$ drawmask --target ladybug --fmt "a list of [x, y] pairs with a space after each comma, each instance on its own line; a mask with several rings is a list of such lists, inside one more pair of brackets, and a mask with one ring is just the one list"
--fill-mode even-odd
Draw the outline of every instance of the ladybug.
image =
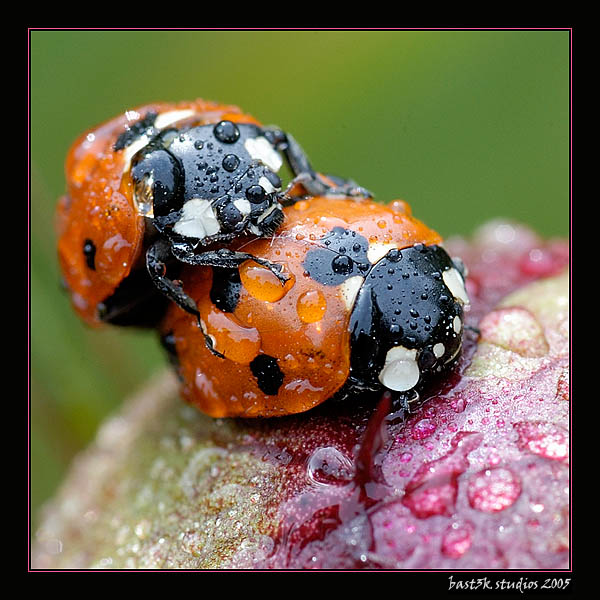
[[[63, 280], [76, 311], [90, 325], [108, 324], [154, 326], [170, 300], [197, 317], [197, 306], [175, 277], [182, 264], [232, 269], [253, 256], [247, 252], [227, 247], [236, 239], [251, 236], [270, 238], [284, 220], [283, 206], [310, 194], [366, 196], [370, 194], [352, 181], [316, 173], [295, 138], [274, 127], [266, 127], [236, 107], [199, 100], [193, 102], [149, 104], [126, 113], [82, 134], [69, 151], [66, 163], [67, 193], [60, 199], [57, 211], [58, 251]], [[284, 282], [279, 265], [255, 256], [255, 260]], [[284, 190], [278, 172], [286, 161], [294, 178]]]
[[[303, 412], [331, 398], [340, 400], [355, 395], [390, 391], [396, 403], [406, 409], [417, 399], [426, 381], [454, 365], [462, 348], [464, 306], [469, 302], [465, 287], [465, 269], [460, 259], [452, 259], [443, 248], [441, 236], [413, 217], [407, 204], [400, 200], [387, 205], [345, 197], [315, 196], [284, 208], [285, 219], [277, 233], [268, 239], [237, 240], [232, 248], [280, 265], [287, 278], [284, 282], [254, 258], [229, 269], [205, 267], [186, 268], [183, 272], [187, 290], [199, 309], [200, 324], [188, 313], [172, 303], [160, 325], [161, 340], [178, 372], [183, 398], [211, 416], [271, 417]], [[205, 343], [204, 332], [210, 339], [216, 354]]]

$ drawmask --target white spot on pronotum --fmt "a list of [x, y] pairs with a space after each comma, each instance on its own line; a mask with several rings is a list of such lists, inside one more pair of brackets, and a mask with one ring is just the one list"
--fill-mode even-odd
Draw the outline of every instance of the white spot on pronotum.
[[[194, 110], [190, 110], [171, 111], [158, 115], [155, 120], [153, 125], [155, 129], [161, 130], [177, 121], [194, 115]], [[148, 144], [150, 138], [144, 133], [136, 139], [128, 146], [124, 150], [123, 156], [124, 162], [124, 167], [123, 172], [127, 172], [131, 166], [131, 160], [136, 153]], [[135, 111], [127, 111], [126, 116], [130, 121], [139, 119], [140, 115]]]
[[352, 310], [357, 295], [363, 283], [363, 277], [359, 275], [356, 275], [345, 280], [340, 286], [340, 292], [345, 305], [348, 311]]
[[386, 356], [385, 363], [383, 368], [379, 375], [379, 379], [386, 388], [397, 391], [406, 391], [411, 389], [418, 383], [420, 376], [420, 371], [416, 359], [416, 349], [410, 350], [401, 346], [397, 346], [389, 350]]
[[147, 145], [149, 141], [149, 137], [145, 134], [143, 134], [132, 142], [131, 144], [124, 149], [123, 158], [124, 156], [124, 172], [129, 170], [131, 164], [131, 160], [136, 153]]
[[442, 343], [438, 343], [433, 346], [433, 352], [436, 358], [440, 358], [445, 352], [445, 347]]
[[263, 188], [266, 192], [267, 193], [272, 193], [276, 191], [276, 189], [266, 177], [262, 176], [259, 179], [258, 184], [263, 187]]
[[393, 243], [379, 243], [377, 242], [369, 244], [369, 247], [367, 251], [367, 256], [369, 260], [372, 264], [376, 263], [388, 253], [391, 249], [397, 249], [397, 245]]
[[162, 129], [180, 120], [190, 117], [194, 115], [194, 110], [189, 109], [187, 110], [178, 110], [166, 112], [161, 114], [157, 116], [154, 123], [154, 127], [158, 129]]
[[217, 234], [220, 230], [220, 225], [213, 211], [210, 201], [203, 199], [193, 199], [186, 202], [183, 207], [181, 216], [172, 229], [177, 233], [185, 237], [193, 237], [201, 239], [205, 237]]
[[460, 332], [462, 328], [462, 322], [459, 316], [455, 316], [453, 322], [453, 328], [456, 333], [460, 333]]
[[233, 201], [234, 206], [236, 207], [243, 216], [249, 215], [251, 211], [251, 207], [250, 203], [247, 199], [239, 198]]
[[454, 268], [450, 268], [442, 273], [444, 282], [456, 300], [457, 300], [464, 304], [469, 304], [469, 299], [467, 295], [463, 279], [458, 270]]
[[264, 136], [259, 136], [255, 138], [248, 138], [244, 143], [245, 148], [253, 159], [262, 161], [261, 162], [274, 172], [278, 172], [283, 163], [283, 159]]

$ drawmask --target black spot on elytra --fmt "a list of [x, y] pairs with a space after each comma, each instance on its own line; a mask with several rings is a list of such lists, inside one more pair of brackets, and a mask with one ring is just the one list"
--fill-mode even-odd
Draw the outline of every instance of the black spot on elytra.
[[96, 247], [90, 239], [85, 239], [83, 247], [83, 252], [87, 265], [91, 270], [95, 270], [95, 261]]
[[364, 276], [372, 266], [367, 256], [368, 242], [365, 237], [351, 230], [336, 227], [319, 241], [319, 245], [308, 252], [303, 263], [304, 268], [311, 278], [324, 285], [339, 285], [349, 278], [358, 275]]
[[220, 268], [218, 269], [213, 269], [213, 275], [212, 286], [210, 292], [210, 299], [216, 307], [225, 312], [233, 313], [240, 299], [241, 281], [238, 269], [226, 269]]
[[259, 354], [250, 364], [251, 371], [257, 380], [257, 385], [262, 392], [268, 395], [276, 395], [284, 379], [284, 375], [279, 367], [277, 363], [277, 359], [265, 354]]
[[157, 112], [148, 112], [145, 117], [131, 126], [119, 136], [113, 146], [113, 150], [116, 151], [122, 150], [132, 144], [136, 138], [143, 134], [146, 130], [152, 127], [157, 117]]

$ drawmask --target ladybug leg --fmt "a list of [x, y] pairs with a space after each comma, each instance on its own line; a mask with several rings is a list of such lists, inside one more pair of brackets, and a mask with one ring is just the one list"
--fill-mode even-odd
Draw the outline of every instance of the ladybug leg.
[[415, 390], [411, 390], [407, 392], [391, 392], [392, 396], [392, 406], [397, 409], [402, 409], [406, 415], [412, 414], [413, 410], [413, 405], [419, 402], [420, 396]]
[[354, 197], [373, 197], [373, 194], [352, 180], [330, 175], [324, 175], [317, 172], [313, 169], [306, 154], [293, 136], [275, 128], [265, 128], [265, 137], [283, 154], [294, 176], [287, 188], [285, 194], [289, 199], [287, 203], [290, 204], [302, 198], [298, 191], [298, 183], [303, 187], [309, 195], [316, 196], [339, 195]]
[[146, 256], [146, 263], [147, 269], [154, 284], [161, 292], [177, 304], [182, 309], [196, 316], [200, 315], [199, 314], [196, 303], [193, 299], [183, 292], [182, 287], [166, 276], [166, 264], [170, 256], [169, 244], [164, 240], [160, 239], [153, 244], [147, 251]]
[[248, 253], [235, 251], [225, 248], [210, 251], [206, 251], [198, 254], [194, 253], [190, 246], [185, 243], [177, 243], [172, 246], [171, 250], [173, 254], [178, 260], [187, 264], [198, 266], [208, 266], [220, 268], [238, 268], [245, 260], [251, 260], [269, 269], [278, 279], [283, 285], [289, 280], [288, 276], [281, 272], [282, 266]]
[[214, 354], [219, 357], [224, 358], [222, 354], [215, 350], [213, 341], [206, 331], [195, 301], [183, 291], [181, 284], [177, 284], [166, 276], [166, 265], [171, 255], [169, 243], [163, 239], [159, 239], [146, 251], [146, 264], [148, 272], [154, 284], [159, 291], [181, 308], [196, 317], [205, 340], [207, 348]]

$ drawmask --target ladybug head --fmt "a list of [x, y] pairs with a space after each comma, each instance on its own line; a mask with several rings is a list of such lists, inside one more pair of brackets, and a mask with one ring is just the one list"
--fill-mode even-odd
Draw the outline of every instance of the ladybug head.
[[342, 296], [348, 299], [350, 343], [350, 362], [349, 389], [379, 391], [383, 388], [410, 395], [420, 388], [430, 375], [439, 372], [455, 363], [462, 347], [463, 308], [468, 302], [464, 284], [464, 267], [460, 261], [453, 261], [441, 246], [418, 244], [400, 249], [396, 248], [386, 249], [384, 245], [370, 244], [368, 240], [354, 231], [336, 227], [308, 252], [303, 264], [310, 277], [327, 286], [341, 286]]
[[353, 379], [373, 390], [379, 386], [399, 392], [411, 393], [420, 388], [430, 375], [440, 372], [455, 363], [462, 347], [463, 329], [463, 306], [469, 302], [465, 291], [462, 264], [453, 262], [442, 247], [417, 244], [409, 248], [392, 250], [372, 266], [358, 294], [351, 317], [351, 358]]

